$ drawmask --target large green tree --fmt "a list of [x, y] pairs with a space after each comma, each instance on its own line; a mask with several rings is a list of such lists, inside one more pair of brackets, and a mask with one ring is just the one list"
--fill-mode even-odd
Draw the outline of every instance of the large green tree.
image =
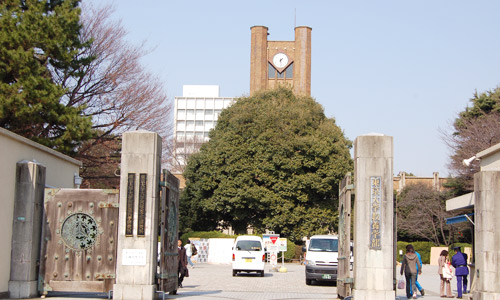
[[476, 92], [470, 100], [471, 105], [459, 114], [453, 124], [453, 127], [450, 134], [444, 134], [443, 138], [452, 151], [450, 169], [455, 176], [448, 184], [458, 194], [462, 194], [473, 190], [473, 174], [479, 171], [479, 164], [476, 160], [468, 166], [463, 165], [462, 161], [500, 142], [500, 87], [481, 93]]
[[55, 71], [70, 74], [77, 72], [81, 66], [89, 63], [91, 56], [80, 59], [76, 56], [87, 45], [79, 39], [79, 35], [81, 26], [79, 22], [80, 10], [78, 6], [79, 0], [0, 0], [0, 126], [50, 147], [66, 153], [73, 153], [81, 141], [91, 137], [91, 119], [82, 115], [83, 106], [68, 106], [60, 101], [66, 90], [56, 83], [53, 77]]
[[191, 156], [184, 174], [187, 185], [181, 197], [181, 220], [183, 227], [198, 230], [212, 230], [219, 226], [231, 226], [238, 232], [244, 232], [249, 225], [259, 232], [273, 230], [293, 240], [300, 240], [303, 236], [337, 231], [338, 184], [346, 172], [352, 171], [353, 164], [349, 151], [351, 144], [333, 119], [325, 117], [322, 106], [309, 96], [295, 96], [291, 90], [282, 88], [238, 99], [235, 104], [223, 111], [214, 130], [210, 132], [210, 141], [204, 144], [198, 153]]

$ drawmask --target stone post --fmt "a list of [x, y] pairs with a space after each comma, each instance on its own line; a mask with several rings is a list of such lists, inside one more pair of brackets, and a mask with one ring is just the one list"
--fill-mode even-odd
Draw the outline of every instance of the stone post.
[[500, 180], [500, 171], [480, 171], [474, 175], [475, 215], [475, 249], [476, 287], [473, 292], [473, 300], [500, 300], [500, 229], [500, 217]]
[[150, 300], [155, 299], [156, 288], [155, 277], [157, 265], [159, 184], [161, 168], [161, 137], [156, 133], [145, 131], [124, 132], [122, 139], [120, 194], [116, 283], [113, 288], [113, 299], [126, 300]]
[[394, 300], [396, 295], [394, 289], [394, 258], [393, 199], [393, 137], [380, 134], [372, 134], [357, 137], [354, 143], [355, 175], [355, 190], [356, 188], [354, 215], [354, 281], [353, 300]]
[[22, 161], [17, 163], [15, 198], [14, 207], [11, 261], [10, 276], [10, 280], [8, 285], [11, 298], [29, 298], [38, 296], [37, 287], [37, 280], [38, 272], [37, 265], [39, 258], [42, 221], [46, 168], [39, 163], [27, 161]]

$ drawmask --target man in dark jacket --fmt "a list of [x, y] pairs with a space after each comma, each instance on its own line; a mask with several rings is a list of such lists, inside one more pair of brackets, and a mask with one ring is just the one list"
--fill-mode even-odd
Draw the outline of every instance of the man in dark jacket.
[[187, 265], [188, 264], [187, 259], [186, 251], [184, 247], [182, 245], [182, 241], [178, 239], [178, 285], [181, 289], [183, 287], [182, 284], [184, 277], [189, 277]]
[[466, 259], [462, 252], [460, 247], [454, 247], [455, 254], [452, 258], [452, 265], [455, 269], [455, 273], [457, 280], [457, 286], [458, 294], [457, 298], [462, 298], [462, 289], [464, 288], [465, 292], [467, 291], [467, 287], [466, 285], [464, 286], [464, 279], [469, 273], [469, 272]]

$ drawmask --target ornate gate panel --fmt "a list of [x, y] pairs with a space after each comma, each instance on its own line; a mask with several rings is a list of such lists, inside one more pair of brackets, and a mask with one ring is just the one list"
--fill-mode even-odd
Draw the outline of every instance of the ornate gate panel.
[[339, 187], [339, 247], [337, 289], [339, 298], [343, 299], [343, 298], [351, 295], [351, 291], [353, 280], [350, 276], [350, 264], [351, 250], [350, 243], [351, 221], [351, 191], [354, 187], [351, 181], [351, 173], [347, 173], [341, 183]]
[[52, 189], [45, 189], [44, 221], [42, 232], [42, 242], [39, 281], [39, 291], [44, 295], [51, 291], [100, 292], [107, 292], [112, 289], [115, 280], [116, 258], [116, 244], [118, 228], [118, 220], [119, 190]]
[[162, 176], [163, 177], [161, 193], [161, 215], [159, 224], [160, 228], [160, 263], [159, 286], [159, 290], [176, 294], [178, 286], [178, 248], [177, 244], [178, 238], [179, 193], [179, 180], [172, 174], [164, 169]]

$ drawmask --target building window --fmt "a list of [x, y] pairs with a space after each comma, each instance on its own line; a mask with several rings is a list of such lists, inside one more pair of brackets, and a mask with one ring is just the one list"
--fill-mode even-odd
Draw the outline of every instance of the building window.
[[293, 62], [284, 70], [285, 76], [288, 79], [292, 79], [293, 77]]
[[198, 131], [202, 131], [204, 130], [204, 126], [203, 121], [199, 120], [196, 120], [195, 123], [195, 130]]
[[218, 119], [219, 115], [221, 114], [222, 110], [216, 110], [218, 109], [214, 110], [215, 115], [215, 119]]
[[293, 77], [293, 61], [287, 68], [280, 73], [271, 63], [268, 63], [268, 69], [269, 79], [277, 79], [275, 78], [282, 79], [292, 79]]
[[203, 120], [204, 118], [204, 110], [200, 109], [197, 109], [196, 112], [196, 119], [199, 120]]
[[177, 119], [181, 120], [185, 120], [186, 118], [186, 110], [184, 109], [178, 109], [177, 112]]
[[268, 63], [268, 69], [269, 79], [273, 79], [276, 78], [277, 71], [271, 63]]
[[186, 121], [186, 130], [190, 131], [194, 131], [195, 127], [195, 121], [191, 120], [187, 120], [189, 121]]
[[177, 130], [185, 130], [185, 122], [184, 120], [181, 120], [177, 121]]

